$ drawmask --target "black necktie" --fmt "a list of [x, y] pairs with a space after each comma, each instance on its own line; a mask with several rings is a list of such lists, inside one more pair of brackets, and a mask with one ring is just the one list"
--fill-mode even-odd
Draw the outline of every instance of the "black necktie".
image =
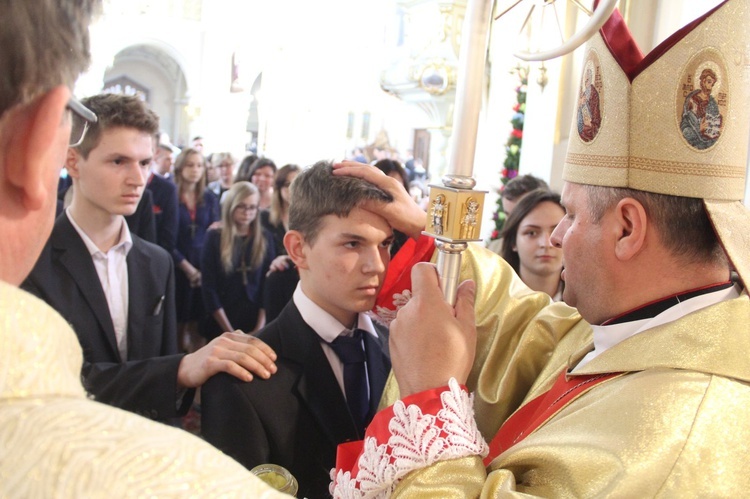
[[368, 388], [365, 365], [365, 354], [362, 343], [362, 330], [356, 329], [351, 336], [339, 335], [330, 345], [344, 365], [344, 384], [347, 403], [360, 436], [364, 436], [364, 430], [369, 410]]

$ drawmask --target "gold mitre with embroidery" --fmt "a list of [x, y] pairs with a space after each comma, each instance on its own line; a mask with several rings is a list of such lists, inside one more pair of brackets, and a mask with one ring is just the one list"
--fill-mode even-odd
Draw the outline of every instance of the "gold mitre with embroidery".
[[750, 116], [750, 0], [728, 0], [675, 33], [644, 58], [617, 10], [586, 46], [582, 75], [562, 179], [575, 183], [627, 188], [669, 195], [701, 198], [722, 244], [746, 287], [750, 287], [750, 211], [742, 203], [745, 187]]

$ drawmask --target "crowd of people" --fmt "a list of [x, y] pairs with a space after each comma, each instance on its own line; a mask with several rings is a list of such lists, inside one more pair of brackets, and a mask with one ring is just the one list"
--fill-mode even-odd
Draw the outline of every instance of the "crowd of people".
[[[750, 428], [744, 409], [750, 402], [750, 300], [748, 296], [750, 212], [742, 204], [747, 154], [750, 108], [740, 65], [722, 65], [718, 43], [738, 20], [750, 22], [748, 2], [726, 0], [645, 59], [637, 50], [617, 12], [587, 45], [581, 115], [596, 126], [573, 126], [560, 195], [534, 176], [520, 177], [502, 192], [507, 218], [496, 253], [474, 243], [464, 252], [455, 304], [445, 301], [435, 266], [435, 240], [423, 233], [428, 214], [412, 194], [408, 168], [389, 158], [277, 167], [269, 158], [250, 155], [240, 162], [229, 152], [204, 153], [202, 136], [177, 153], [160, 139], [158, 116], [138, 97], [103, 93], [76, 100], [69, 89], [90, 61], [87, 27], [100, 4], [94, 0], [1, 1], [0, 36], [9, 48], [0, 59], [0, 142], [0, 234], [0, 413], [0, 497], [193, 496], [280, 497], [248, 470], [278, 464], [293, 474], [282, 490], [304, 497], [452, 497], [737, 496], [749, 487], [743, 451]], [[699, 143], [677, 126], [623, 134], [633, 114], [669, 124], [689, 106], [698, 131], [712, 140]], [[679, 81], [688, 104], [648, 100], [652, 90]], [[204, 441], [178, 428], [199, 397]], [[701, 114], [692, 85], [722, 89], [710, 112]], [[720, 470], [719, 479], [707, 479], [706, 469]]]

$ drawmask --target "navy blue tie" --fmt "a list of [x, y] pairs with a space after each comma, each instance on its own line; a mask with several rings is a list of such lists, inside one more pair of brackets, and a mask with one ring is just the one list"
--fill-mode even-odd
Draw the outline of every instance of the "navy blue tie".
[[330, 345], [344, 365], [344, 384], [347, 403], [360, 436], [364, 436], [364, 430], [369, 410], [368, 387], [365, 364], [365, 354], [362, 343], [362, 330], [356, 329], [351, 336], [339, 335]]

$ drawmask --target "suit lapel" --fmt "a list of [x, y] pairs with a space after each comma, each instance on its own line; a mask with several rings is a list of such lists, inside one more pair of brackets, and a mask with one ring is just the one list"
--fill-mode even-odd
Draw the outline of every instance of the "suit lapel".
[[152, 277], [152, 273], [148, 271], [150, 261], [143, 251], [137, 236], [133, 235], [133, 244], [127, 256], [128, 288], [128, 353], [129, 358], [140, 359], [148, 357], [142, 350], [145, 344], [144, 332], [145, 328], [144, 323], [145, 317], [152, 312], [154, 304], [146, 303], [150, 295], [145, 290], [154, 288], [148, 286], [148, 282]]
[[282, 348], [280, 355], [298, 363], [301, 367], [300, 375], [295, 388], [302, 403], [306, 405], [318, 424], [334, 446], [342, 442], [354, 440], [359, 438], [344, 397], [320, 343], [319, 336], [304, 321], [291, 300], [281, 313], [277, 320]]
[[62, 215], [57, 219], [52, 241], [53, 249], [61, 264], [68, 272], [86, 302], [91, 309], [106, 337], [114, 357], [119, 358], [114, 328], [107, 301], [94, 265], [88, 249], [66, 215]]

